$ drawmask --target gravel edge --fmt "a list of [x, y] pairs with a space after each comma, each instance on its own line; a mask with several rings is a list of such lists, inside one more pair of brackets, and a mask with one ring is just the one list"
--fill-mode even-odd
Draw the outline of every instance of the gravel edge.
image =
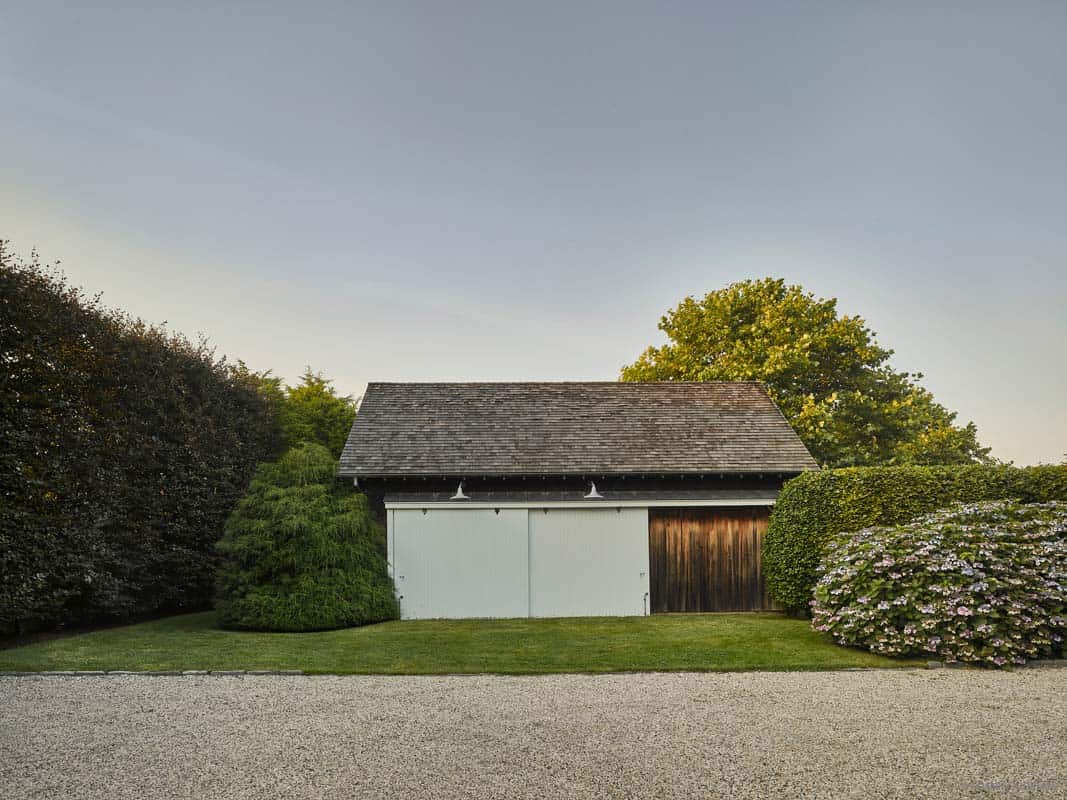
[[60, 670], [58, 671], [0, 671], [0, 677], [93, 677], [114, 676], [118, 677], [141, 676], [177, 677], [190, 676], [298, 676], [307, 674], [301, 670], [168, 670], [146, 671], [100, 670]]
[[[166, 670], [144, 671], [122, 670], [50, 670], [46, 671], [0, 671], [0, 677], [92, 677], [115, 676], [150, 676], [171, 677], [194, 676], [295, 676], [318, 675], [333, 676], [370, 675], [376, 677], [390, 677], [386, 673], [307, 673], [302, 670]], [[928, 661], [924, 667], [910, 667], [903, 670], [944, 669], [969, 669], [977, 671], [987, 671], [983, 668], [961, 662]], [[1033, 660], [1014, 669], [1067, 669], [1067, 659]], [[820, 672], [877, 672], [889, 670], [895, 671], [901, 668], [846, 667], [841, 669], [816, 670]], [[433, 673], [428, 675], [433, 677], [452, 676], [472, 677], [483, 675], [507, 675], [503, 673]], [[653, 670], [648, 672], [592, 673], [545, 673], [546, 675], [567, 674], [625, 675], [634, 674], [661, 674]], [[419, 677], [415, 675], [404, 674], [396, 677]], [[763, 672], [760, 670], [750, 670], [749, 672]], [[523, 677], [536, 677], [536, 675], [526, 675]]]

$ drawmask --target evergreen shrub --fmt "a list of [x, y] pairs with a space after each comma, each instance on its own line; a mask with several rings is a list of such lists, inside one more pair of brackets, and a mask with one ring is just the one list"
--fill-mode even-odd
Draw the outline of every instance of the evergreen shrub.
[[336, 480], [337, 461], [323, 445], [307, 442], [291, 449], [276, 462], [260, 465], [249, 490], [226, 523], [225, 534], [217, 546], [223, 560], [217, 576], [216, 606], [221, 627], [265, 631], [310, 631], [362, 625], [397, 618], [398, 610], [392, 581], [388, 575], [385, 556], [385, 531], [372, 517], [367, 498]]

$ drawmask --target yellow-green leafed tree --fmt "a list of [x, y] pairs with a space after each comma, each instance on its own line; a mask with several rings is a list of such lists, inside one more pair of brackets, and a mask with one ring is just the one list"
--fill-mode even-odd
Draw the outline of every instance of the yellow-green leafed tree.
[[688, 297], [661, 318], [659, 328], [669, 337], [667, 345], [648, 348], [634, 363], [622, 368], [622, 381], [712, 380], [757, 380], [763, 382], [778, 405], [818, 461], [825, 466], [901, 464], [957, 464], [989, 461], [989, 449], [979, 445], [975, 424], [956, 425], [956, 417], [918, 383], [923, 375], [897, 371], [887, 364], [893, 351], [880, 346], [861, 317], [838, 314], [836, 298], [821, 299], [779, 278], [740, 281], [699, 298]]

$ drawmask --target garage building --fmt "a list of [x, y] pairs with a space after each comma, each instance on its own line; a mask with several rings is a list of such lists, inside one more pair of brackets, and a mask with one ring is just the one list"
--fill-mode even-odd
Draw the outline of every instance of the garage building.
[[753, 382], [661, 383], [370, 383], [341, 457], [340, 472], [369, 495], [387, 524], [388, 558], [404, 618], [535, 617], [640, 615], [658, 612], [773, 609], [760, 573], [760, 549], [771, 507], [784, 480], [818, 466], [761, 385]]

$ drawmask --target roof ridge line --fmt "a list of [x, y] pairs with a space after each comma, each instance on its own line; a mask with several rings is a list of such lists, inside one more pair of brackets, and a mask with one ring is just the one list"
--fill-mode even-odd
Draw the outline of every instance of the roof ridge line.
[[720, 385], [750, 385], [765, 386], [764, 382], [757, 380], [668, 381], [624, 381], [620, 380], [582, 381], [562, 380], [558, 381], [458, 381], [368, 381], [367, 385], [384, 386], [552, 386], [585, 385], [640, 386], [691, 386]]

